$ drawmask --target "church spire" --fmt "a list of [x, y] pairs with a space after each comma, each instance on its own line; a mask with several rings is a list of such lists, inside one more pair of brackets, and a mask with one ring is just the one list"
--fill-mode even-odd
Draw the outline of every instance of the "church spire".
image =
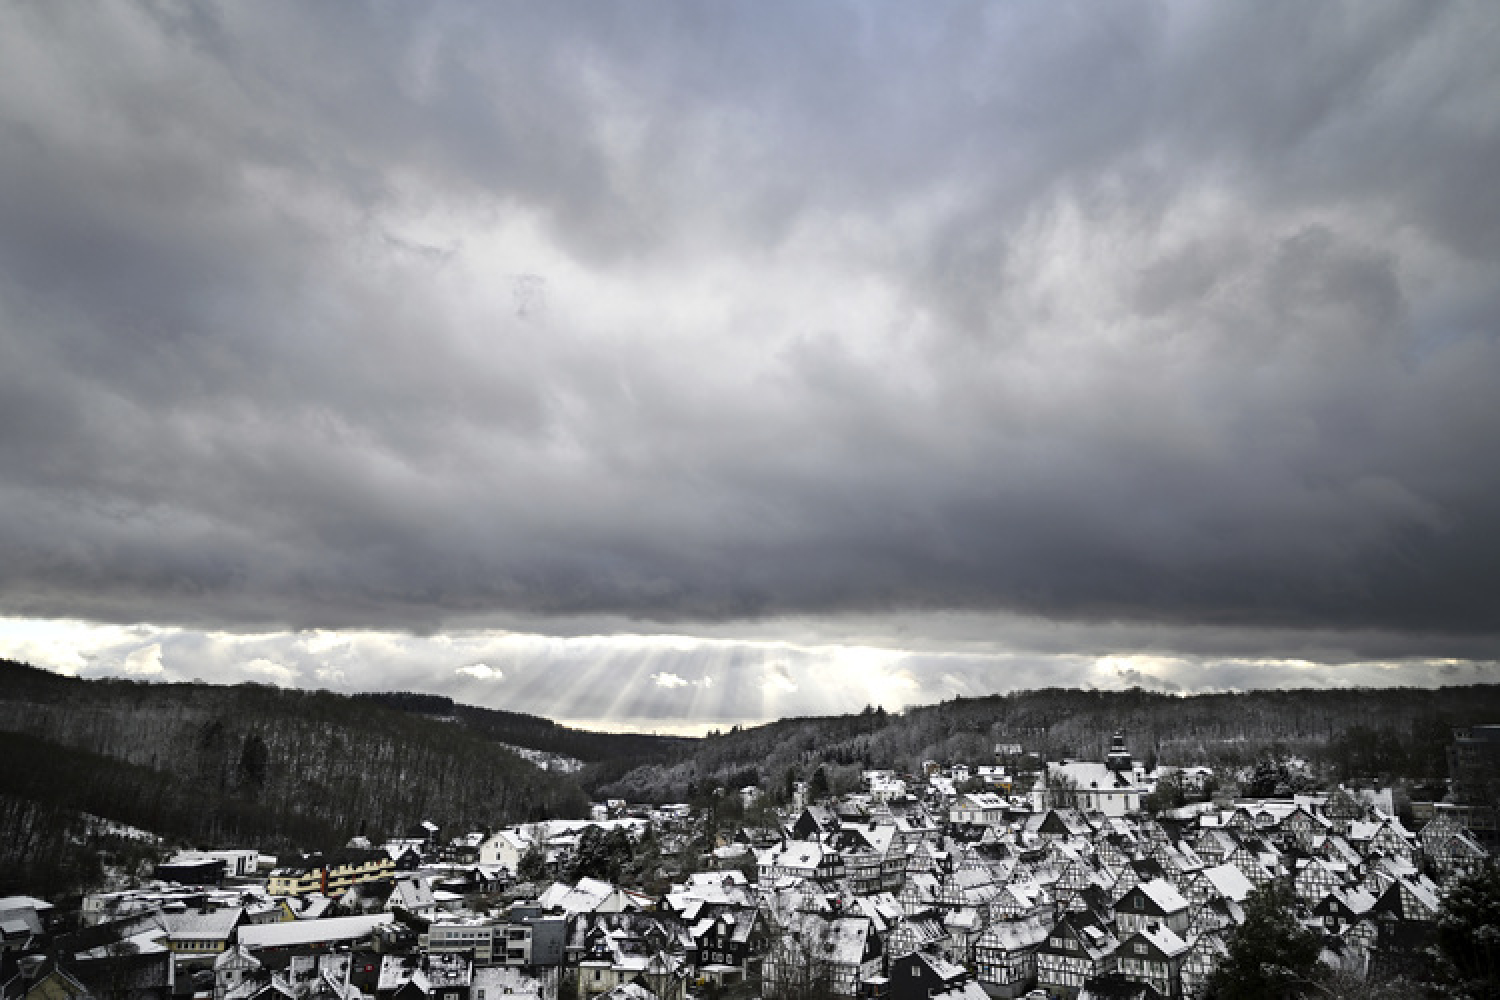
[[1117, 730], [1114, 734], [1109, 752], [1106, 759], [1106, 765], [1112, 771], [1120, 772], [1132, 770], [1133, 765], [1129, 751], [1125, 743], [1125, 738], [1123, 730]]

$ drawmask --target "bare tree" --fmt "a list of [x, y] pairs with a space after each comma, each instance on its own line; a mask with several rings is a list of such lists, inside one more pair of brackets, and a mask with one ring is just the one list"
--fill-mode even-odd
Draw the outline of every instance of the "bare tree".
[[829, 946], [829, 923], [822, 915], [803, 909], [803, 898], [796, 893], [772, 892], [762, 898], [761, 909], [764, 923], [766, 948], [762, 969], [762, 997], [766, 1000], [824, 1000], [832, 995], [832, 969], [827, 957]]
[[1055, 809], [1076, 808], [1078, 801], [1076, 782], [1065, 774], [1048, 770], [1046, 780], [1046, 789], [1045, 806]]

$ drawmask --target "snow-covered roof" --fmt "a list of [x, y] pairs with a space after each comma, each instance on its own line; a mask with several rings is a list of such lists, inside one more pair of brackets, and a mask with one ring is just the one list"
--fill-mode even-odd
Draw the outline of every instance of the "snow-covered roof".
[[390, 922], [390, 914], [375, 914], [243, 926], [239, 931], [239, 942], [250, 948], [275, 948], [334, 941], [353, 941], [369, 936], [375, 928]]
[[1187, 908], [1189, 904], [1174, 885], [1164, 879], [1157, 878], [1141, 883], [1136, 887], [1144, 894], [1164, 913], [1171, 914]]
[[40, 913], [49, 911], [53, 909], [53, 904], [37, 898], [24, 895], [14, 895], [12, 896], [0, 897], [0, 912], [15, 910], [29, 909]]
[[990, 792], [971, 792], [959, 797], [952, 807], [956, 809], [1002, 810], [1007, 806], [1005, 800], [997, 794]]
[[817, 841], [796, 840], [768, 848], [757, 856], [759, 863], [771, 867], [814, 869], [820, 865], [830, 850]]
[[1374, 895], [1364, 888], [1334, 889], [1332, 894], [1345, 907], [1355, 915], [1361, 915], [1373, 908], [1377, 901]]
[[840, 917], [829, 922], [825, 945], [825, 957], [830, 961], [840, 964], [857, 965], [862, 961], [868, 937], [872, 929], [871, 921], [863, 917]]
[[165, 921], [169, 936], [174, 940], [194, 939], [209, 940], [226, 940], [243, 915], [243, 909], [239, 907], [204, 913], [175, 913], [165, 915]]
[[1099, 790], [1140, 790], [1128, 772], [1113, 771], [1103, 763], [1088, 761], [1066, 761], [1061, 763], [1048, 762], [1045, 776], [1039, 778], [1039, 785], [1044, 789], [1047, 778], [1061, 776], [1073, 783], [1080, 792]]
[[398, 878], [388, 906], [393, 908], [399, 906], [409, 910], [429, 909], [435, 905], [433, 890], [427, 879], [418, 877]]
[[1186, 952], [1189, 947], [1188, 943], [1164, 924], [1153, 922], [1136, 930], [1135, 935], [1146, 940], [1167, 958], [1173, 958]]
[[1236, 902], [1243, 902], [1255, 887], [1235, 864], [1227, 863], [1204, 869], [1203, 873], [1218, 894]]
[[507, 996], [512, 1000], [543, 1000], [546, 994], [546, 984], [539, 978], [527, 975], [518, 968], [499, 966], [474, 968], [471, 980], [472, 993], [477, 996], [482, 989], [485, 997]]
[[1032, 916], [1021, 920], [1005, 920], [992, 923], [979, 940], [976, 947], [981, 948], [985, 947], [1000, 948], [1007, 951], [1014, 951], [1036, 946], [1046, 939], [1051, 927], [1039, 916]]
[[929, 952], [917, 952], [916, 957], [923, 962], [941, 979], [945, 981], [961, 979], [967, 975], [966, 970], [961, 966], [955, 964], [940, 955]]

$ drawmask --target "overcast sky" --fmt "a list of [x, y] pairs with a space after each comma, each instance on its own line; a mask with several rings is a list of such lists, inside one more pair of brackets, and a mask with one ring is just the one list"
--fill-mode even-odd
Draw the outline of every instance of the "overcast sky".
[[0, 653], [80, 674], [428, 691], [588, 724], [666, 730], [1054, 684], [1194, 689], [1500, 681], [1500, 8], [1492, 3], [1048, 3], [1026, 4], [13, 3], [0, 11]]

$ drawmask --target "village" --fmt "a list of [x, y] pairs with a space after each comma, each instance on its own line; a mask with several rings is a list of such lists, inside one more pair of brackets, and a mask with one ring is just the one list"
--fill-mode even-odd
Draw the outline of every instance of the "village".
[[[500, 1000], [708, 1000], [712, 998], [915, 1000], [1201, 998], [1260, 891], [1274, 886], [1300, 926], [1318, 935], [1320, 967], [1347, 982], [1378, 982], [1425, 967], [1448, 887], [1491, 857], [1490, 833], [1461, 805], [1417, 804], [1402, 822], [1389, 790], [1330, 789], [1251, 797], [1208, 793], [1252, 784], [1250, 774], [1217, 774], [1208, 767], [1146, 769], [1117, 732], [1104, 761], [1027, 762], [1022, 744], [997, 744], [993, 766], [928, 765], [917, 776], [869, 769], [860, 791], [833, 797], [815, 782], [795, 784], [784, 807], [750, 809], [764, 793], [757, 787], [721, 790], [752, 823], [726, 830], [695, 806], [597, 803], [591, 819], [543, 821], [494, 831], [446, 831], [429, 821], [384, 844], [355, 837], [343, 851], [276, 859], [252, 850], [178, 851], [141, 879], [84, 896], [76, 913], [24, 895], [0, 900], [3, 1000]], [[649, 852], [649, 876], [631, 881], [620, 861]], [[1486, 748], [1500, 727], [1478, 727]]]

